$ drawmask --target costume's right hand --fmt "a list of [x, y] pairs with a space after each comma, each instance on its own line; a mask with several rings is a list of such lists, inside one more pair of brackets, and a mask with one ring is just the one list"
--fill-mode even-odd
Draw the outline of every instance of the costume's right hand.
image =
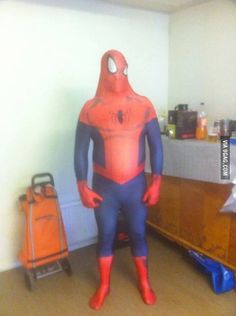
[[88, 208], [95, 208], [99, 206], [101, 201], [103, 201], [103, 198], [98, 194], [89, 188], [87, 184], [87, 181], [78, 181], [77, 184], [81, 199], [84, 206]]
[[155, 174], [153, 174], [152, 177], [152, 182], [146, 191], [143, 198], [143, 202], [147, 205], [145, 206], [150, 206], [154, 205], [158, 202], [159, 198], [159, 194], [161, 181], [161, 175]]

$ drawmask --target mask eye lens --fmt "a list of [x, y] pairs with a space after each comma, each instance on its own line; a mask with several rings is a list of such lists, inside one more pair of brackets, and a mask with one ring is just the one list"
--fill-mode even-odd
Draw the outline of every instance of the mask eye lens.
[[115, 62], [112, 57], [109, 57], [108, 60], [108, 68], [109, 72], [113, 74], [117, 72], [117, 67], [115, 63]]
[[126, 77], [128, 74], [128, 67], [127, 65], [124, 69], [123, 73]]

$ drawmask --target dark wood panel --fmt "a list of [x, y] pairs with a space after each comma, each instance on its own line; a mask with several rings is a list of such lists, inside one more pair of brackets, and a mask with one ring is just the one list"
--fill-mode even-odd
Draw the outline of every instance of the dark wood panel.
[[225, 187], [219, 184], [209, 183], [205, 184], [204, 199], [204, 216], [202, 232], [203, 234], [203, 240], [202, 245], [203, 249], [204, 249], [220, 258], [225, 259], [227, 258], [229, 241], [230, 233], [230, 224], [231, 218], [230, 214], [220, 213], [220, 209], [224, 203], [230, 193], [227, 186]]
[[228, 251], [228, 259], [229, 263], [235, 266], [236, 268], [236, 214], [231, 214], [231, 220], [230, 235]]
[[[231, 192], [232, 185], [228, 184], [217, 184], [179, 178], [163, 176], [160, 200], [158, 205], [150, 208], [148, 214], [148, 223], [164, 236], [181, 244], [185, 247], [194, 249], [228, 266], [236, 271], [236, 214], [228, 213], [220, 213], [219, 211]], [[150, 181], [150, 175], [147, 175], [147, 176]]]
[[199, 184], [195, 181], [182, 179], [181, 182], [181, 199], [180, 222], [180, 237], [193, 244], [200, 247], [202, 240], [202, 226], [204, 211], [203, 207], [204, 203], [204, 183], [199, 181]]
[[[156, 214], [156, 218], [159, 225], [163, 228], [167, 230], [171, 233], [178, 235], [179, 233], [179, 222], [180, 216], [179, 218], [180, 204], [180, 179], [173, 177], [163, 177], [161, 189], [160, 193], [160, 197], [159, 206]], [[168, 190], [165, 189], [168, 188]]]

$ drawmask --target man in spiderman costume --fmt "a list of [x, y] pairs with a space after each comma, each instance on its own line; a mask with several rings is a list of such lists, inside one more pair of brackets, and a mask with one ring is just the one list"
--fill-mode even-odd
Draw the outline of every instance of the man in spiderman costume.
[[[110, 50], [103, 55], [101, 63], [101, 73], [95, 97], [87, 102], [82, 109], [77, 126], [75, 148], [75, 169], [78, 188], [82, 202], [87, 208], [94, 208], [98, 229], [98, 263], [100, 275], [100, 285], [90, 300], [89, 305], [96, 310], [100, 309], [106, 297], [109, 293], [111, 268], [113, 259], [113, 244], [115, 236], [118, 214], [122, 212], [128, 225], [132, 253], [137, 272], [139, 289], [145, 304], [155, 304], [156, 296], [150, 285], [147, 267], [147, 246], [145, 238], [145, 224], [147, 213], [147, 206], [156, 204], [159, 198], [159, 193], [161, 178], [163, 158], [162, 153], [162, 146], [159, 126], [154, 108], [148, 99], [135, 93], [128, 82], [127, 71], [128, 65], [123, 55], [115, 50]], [[152, 183], [147, 188], [144, 174], [145, 152], [145, 141], [146, 137], [150, 151], [150, 158], [152, 173]], [[88, 187], [87, 180], [89, 140], [93, 140], [93, 180], [92, 189]]]

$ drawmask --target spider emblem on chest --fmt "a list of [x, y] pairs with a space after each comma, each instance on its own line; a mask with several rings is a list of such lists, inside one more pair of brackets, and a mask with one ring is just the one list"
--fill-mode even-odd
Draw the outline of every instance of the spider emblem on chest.
[[120, 109], [119, 111], [119, 109], [116, 111], [112, 111], [108, 114], [110, 114], [110, 119], [113, 124], [121, 124], [121, 125], [126, 123], [127, 124], [129, 122], [130, 118], [130, 109], [126, 110], [125, 111]]

